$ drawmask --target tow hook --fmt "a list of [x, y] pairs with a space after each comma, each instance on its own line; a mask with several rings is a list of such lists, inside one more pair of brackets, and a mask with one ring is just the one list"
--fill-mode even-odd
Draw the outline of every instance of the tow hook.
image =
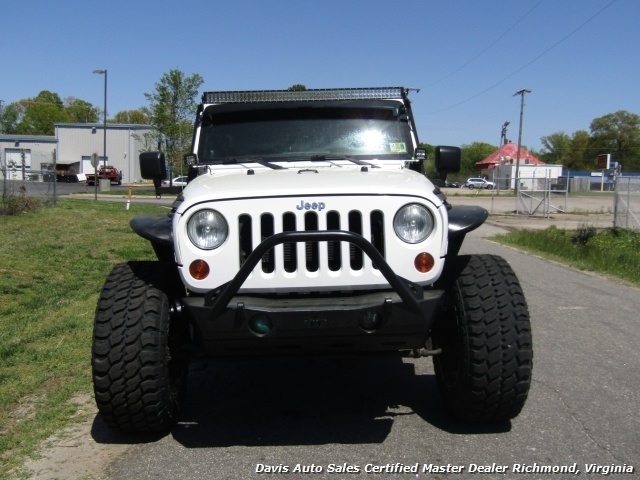
[[413, 358], [428, 357], [438, 355], [442, 353], [442, 348], [436, 348], [434, 349], [430, 337], [425, 343], [425, 347], [418, 349], [413, 349]]
[[413, 358], [428, 357], [434, 356], [442, 353], [442, 349], [440, 348], [431, 350], [426, 348], [422, 348], [420, 349], [414, 349], [413, 352]]

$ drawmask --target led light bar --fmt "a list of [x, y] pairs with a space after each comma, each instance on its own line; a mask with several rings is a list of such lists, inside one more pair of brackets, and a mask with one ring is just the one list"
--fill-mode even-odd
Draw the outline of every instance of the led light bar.
[[404, 87], [381, 87], [377, 88], [350, 88], [328, 89], [312, 89], [300, 91], [280, 90], [244, 91], [204, 92], [202, 102], [206, 104], [233, 103], [276, 102], [305, 101], [344, 100], [371, 99], [402, 99], [405, 91]]

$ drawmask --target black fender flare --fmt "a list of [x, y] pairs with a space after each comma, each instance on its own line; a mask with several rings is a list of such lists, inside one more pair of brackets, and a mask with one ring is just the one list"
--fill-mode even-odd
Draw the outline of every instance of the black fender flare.
[[469, 232], [479, 228], [485, 222], [488, 217], [489, 213], [486, 209], [478, 206], [452, 206], [448, 211], [448, 234], [449, 244], [447, 257], [457, 256], [465, 236]]

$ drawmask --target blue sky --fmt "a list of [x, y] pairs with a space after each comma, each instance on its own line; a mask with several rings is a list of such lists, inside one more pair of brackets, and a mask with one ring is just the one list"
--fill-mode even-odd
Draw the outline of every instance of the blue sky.
[[175, 67], [188, 75], [198, 73], [205, 79], [204, 90], [281, 89], [300, 82], [310, 88], [339, 87], [398, 86], [420, 88], [411, 95], [421, 141], [436, 145], [461, 145], [479, 141], [498, 145], [502, 123], [511, 121], [507, 138], [517, 142], [521, 98], [513, 94], [524, 87], [532, 92], [525, 97], [522, 145], [540, 149], [540, 137], [559, 131], [588, 130], [592, 119], [623, 109], [640, 115], [640, 0], [248, 0], [168, 1], [107, 0], [4, 0], [2, 9], [0, 98], [7, 104], [49, 89], [64, 98], [73, 96], [102, 107], [104, 76], [91, 74], [94, 69], [108, 69], [108, 115], [146, 105], [145, 92], [151, 92], [164, 73]]

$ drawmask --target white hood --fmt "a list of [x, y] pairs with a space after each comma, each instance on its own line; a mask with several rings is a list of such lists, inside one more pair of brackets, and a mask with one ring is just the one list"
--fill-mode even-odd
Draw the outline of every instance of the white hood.
[[349, 194], [361, 195], [374, 194], [392, 195], [396, 194], [417, 196], [431, 200], [437, 206], [441, 201], [433, 194], [434, 186], [426, 177], [412, 170], [401, 168], [368, 168], [364, 170], [359, 166], [320, 168], [315, 167], [293, 168], [275, 170], [266, 168], [222, 170], [216, 170], [211, 173], [202, 175], [193, 180], [183, 191], [184, 200], [178, 210], [179, 213], [195, 203], [227, 199], [283, 196]]

